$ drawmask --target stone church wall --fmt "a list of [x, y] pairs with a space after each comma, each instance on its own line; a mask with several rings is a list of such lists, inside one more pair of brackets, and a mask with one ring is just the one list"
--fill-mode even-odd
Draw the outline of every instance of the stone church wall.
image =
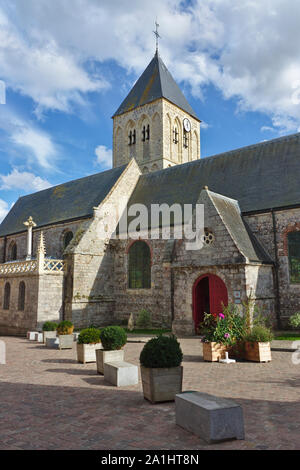
[[[300, 209], [295, 208], [287, 210], [275, 211], [276, 234], [277, 242], [277, 251], [279, 267], [278, 271], [279, 279], [279, 292], [280, 308], [282, 327], [288, 327], [288, 320], [291, 315], [300, 310], [300, 284], [290, 284], [287, 242], [287, 234], [291, 231], [300, 230]], [[250, 215], [245, 217], [251, 229], [274, 260], [275, 258], [274, 239], [272, 217], [271, 213]]]

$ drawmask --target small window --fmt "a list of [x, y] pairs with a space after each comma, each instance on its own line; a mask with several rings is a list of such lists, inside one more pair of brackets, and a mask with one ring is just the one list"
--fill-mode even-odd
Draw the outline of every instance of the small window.
[[73, 232], [71, 231], [69, 231], [65, 234], [63, 242], [63, 246], [64, 250], [65, 250], [73, 238]]
[[17, 244], [14, 242], [12, 242], [9, 248], [9, 260], [12, 261], [16, 261], [17, 259]]
[[129, 132], [129, 137], [128, 135], [129, 140], [128, 145], [130, 146], [135, 144], [136, 142], [136, 131], [134, 130]]
[[146, 138], [146, 128], [147, 127], [143, 126], [142, 135], [142, 141], [145, 142]]
[[146, 140], [149, 140], [150, 138], [150, 126], [148, 123], [146, 130]]
[[4, 298], [3, 309], [5, 310], [9, 310], [10, 306], [10, 293], [11, 287], [10, 289], [10, 284], [8, 281], [5, 285], [4, 290]]
[[290, 282], [293, 284], [300, 284], [300, 232], [292, 232], [288, 234], [288, 252], [289, 262]]
[[144, 288], [144, 289], [151, 288], [151, 256], [150, 249], [147, 243], [142, 241], [137, 241], [130, 247], [129, 254], [129, 260], [128, 264], [129, 268], [129, 275], [128, 284], [129, 288], [137, 289]]
[[174, 127], [173, 132], [173, 142], [176, 144], [178, 144], [178, 131], [177, 127]]
[[20, 311], [24, 311], [25, 309], [25, 293], [26, 287], [25, 289], [25, 284], [22, 280], [19, 285], [18, 305], [18, 310]]

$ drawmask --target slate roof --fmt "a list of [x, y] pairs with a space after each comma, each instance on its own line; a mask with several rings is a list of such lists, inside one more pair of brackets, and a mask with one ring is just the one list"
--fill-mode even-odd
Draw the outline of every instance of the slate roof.
[[125, 166], [120, 167], [82, 178], [72, 181], [29, 195], [19, 198], [0, 226], [0, 236], [21, 232], [25, 230], [23, 223], [29, 216], [32, 216], [38, 227], [54, 223], [91, 216], [93, 215], [93, 208], [101, 203], [118, 179], [124, 170]]
[[272, 259], [267, 253], [246, 224], [241, 215], [241, 214], [238, 202], [234, 200], [215, 193], [208, 190], [208, 193], [223, 222], [236, 245], [241, 254], [251, 262], [261, 261], [267, 263], [272, 263]]
[[142, 203], [149, 207], [151, 203], [161, 204], [166, 203], [170, 205], [174, 203], [187, 204], [195, 204], [203, 187], [207, 185], [210, 191], [238, 200], [242, 213], [263, 211], [272, 208], [281, 208], [300, 204], [300, 133], [280, 138], [194, 161], [155, 172], [142, 175], [128, 204]]
[[196, 114], [186, 99], [157, 52], [141, 76], [137, 81], [129, 93], [116, 112], [113, 117], [132, 110], [138, 107], [149, 103], [160, 98], [164, 98], [171, 102], [195, 118], [199, 120]]

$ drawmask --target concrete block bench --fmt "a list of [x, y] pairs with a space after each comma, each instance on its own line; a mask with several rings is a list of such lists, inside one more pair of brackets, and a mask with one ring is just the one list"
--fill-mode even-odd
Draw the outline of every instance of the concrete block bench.
[[35, 336], [35, 341], [42, 343], [43, 343], [43, 333], [36, 333]]
[[232, 439], [244, 439], [244, 433], [243, 412], [241, 407], [232, 400], [217, 397], [204, 393], [193, 391], [191, 392], [185, 392], [176, 395], [175, 403], [176, 411], [176, 424], [189, 431], [197, 435], [209, 443]]
[[114, 385], [118, 387], [123, 386], [134, 385], [138, 384], [138, 366], [124, 361], [117, 361], [115, 362], [104, 363], [104, 376], [105, 380]]
[[38, 331], [28, 331], [27, 334], [27, 339], [31, 341], [36, 341], [35, 336], [35, 335], [39, 333]]

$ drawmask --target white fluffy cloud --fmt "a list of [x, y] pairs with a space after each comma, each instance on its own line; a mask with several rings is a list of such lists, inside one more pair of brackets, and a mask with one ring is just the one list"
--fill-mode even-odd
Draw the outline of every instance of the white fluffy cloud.
[[32, 173], [26, 171], [22, 172], [15, 168], [12, 172], [6, 175], [0, 175], [0, 190], [23, 190], [27, 192], [33, 191], [37, 191], [41, 190], [46, 189], [52, 185], [46, 180]]
[[100, 165], [103, 169], [110, 168], [112, 167], [112, 150], [102, 145], [100, 145], [96, 147], [95, 152], [97, 158], [96, 159], [96, 163]]
[[9, 210], [9, 208], [7, 202], [1, 199], [0, 200], [0, 224], [7, 214]]
[[[220, 90], [225, 98], [237, 98], [239, 110], [260, 111], [270, 116], [276, 129], [284, 131], [298, 130], [300, 123], [300, 80], [300, 30], [299, 26], [300, 2], [292, 0], [194, 0], [190, 2], [177, 0], [133, 0], [129, 3], [122, 0], [72, 0], [72, 6], [60, 0], [28, 0], [24, 2], [12, 0], [3, 5], [0, 20], [0, 70], [9, 85], [34, 99], [38, 106], [69, 111], [73, 101], [80, 101], [84, 93], [101, 89], [106, 82], [94, 72], [101, 70], [101, 62], [112, 59], [127, 69], [140, 73], [147, 64], [154, 51], [153, 24], [157, 14], [161, 28], [161, 54], [177, 80], [183, 80], [191, 86], [193, 94], [202, 97], [205, 85], [212, 84]], [[87, 64], [98, 64], [92, 68]]]

